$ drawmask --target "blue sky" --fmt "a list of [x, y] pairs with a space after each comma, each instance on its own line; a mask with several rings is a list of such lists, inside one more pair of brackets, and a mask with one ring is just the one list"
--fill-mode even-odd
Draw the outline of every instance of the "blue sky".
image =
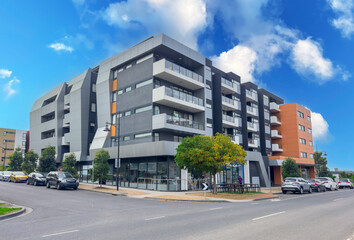
[[1, 31], [0, 44], [0, 110], [1, 114], [0, 127], [23, 129], [29, 129], [29, 113], [34, 101], [49, 90], [65, 81], [69, 81], [89, 67], [94, 67], [101, 61], [120, 52], [150, 36], [165, 33], [204, 54], [223, 70], [232, 71], [241, 76], [243, 81], [252, 81], [284, 98], [287, 103], [297, 102], [311, 109], [315, 142], [319, 150], [327, 151], [330, 168], [354, 170], [354, 151], [352, 137], [354, 133], [353, 120], [354, 86], [353, 81], [354, 57], [354, 0], [327, 0], [317, 1], [299, 0], [295, 1], [249, 0], [222, 1], [206, 0], [129, 0], [125, 1], [71, 0], [52, 1], [4, 0], [0, 2], [0, 27]]

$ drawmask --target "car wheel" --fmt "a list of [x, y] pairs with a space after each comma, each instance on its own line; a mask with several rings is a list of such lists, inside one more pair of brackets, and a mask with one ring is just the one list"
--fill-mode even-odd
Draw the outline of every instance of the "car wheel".
[[298, 193], [303, 194], [303, 188], [300, 188], [300, 192]]
[[77, 187], [72, 188], [75, 190], [76, 190], [79, 188]]
[[49, 188], [50, 188], [50, 186], [49, 182], [47, 182], [46, 187]]
[[61, 190], [60, 184], [58, 182], [56, 186], [57, 190]]
[[286, 190], [282, 190], [282, 193], [285, 194], [288, 192]]
[[29, 185], [29, 180], [26, 181], [27, 185]]
[[317, 191], [318, 192], [320, 192], [320, 188], [318, 186]]
[[313, 193], [312, 192], [312, 188], [310, 187], [308, 191], [309, 194]]
[[37, 186], [37, 181], [35, 180], [33, 184], [35, 186]]
[[325, 188], [324, 187], [323, 192], [326, 192], [328, 190]]

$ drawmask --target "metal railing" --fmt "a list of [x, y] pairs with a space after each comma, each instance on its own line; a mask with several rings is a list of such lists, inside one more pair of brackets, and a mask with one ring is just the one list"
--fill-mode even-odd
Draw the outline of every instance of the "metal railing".
[[183, 92], [165, 86], [165, 94], [171, 97], [173, 97], [181, 100], [184, 101], [191, 103], [198, 104], [196, 105], [204, 106], [204, 102], [203, 99], [199, 98]]
[[185, 179], [176, 179], [178, 178], [172, 179], [164, 179], [148, 178], [141, 177], [137, 178], [137, 188], [148, 189], [164, 191], [180, 191], [181, 189], [182, 183], [186, 183], [188, 181]]
[[195, 129], [204, 130], [204, 124], [202, 123], [197, 122], [193, 120], [183, 118], [175, 117], [170, 115], [166, 115], [166, 122], [170, 124], [186, 127]]
[[204, 80], [202, 76], [190, 70], [180, 66], [165, 59], [165, 66], [166, 68], [174, 71], [178, 73], [193, 79], [200, 82], [204, 83]]
[[229, 122], [236, 123], [236, 119], [234, 117], [223, 114], [223, 120], [225, 120]]
[[250, 192], [260, 192], [261, 190], [259, 185], [257, 184], [218, 184], [217, 187], [217, 192], [235, 192], [239, 193]]
[[248, 89], [246, 89], [246, 95], [247, 95], [253, 99], [255, 99], [256, 101], [257, 97], [257, 93], [252, 91]]
[[235, 103], [236, 101], [233, 99], [223, 96], [222, 97], [222, 101], [229, 104], [236, 106]]

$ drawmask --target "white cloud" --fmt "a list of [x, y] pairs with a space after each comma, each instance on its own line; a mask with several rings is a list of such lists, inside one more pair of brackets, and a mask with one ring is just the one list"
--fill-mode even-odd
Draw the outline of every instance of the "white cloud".
[[3, 88], [3, 92], [5, 92], [6, 96], [4, 97], [8, 98], [12, 96], [17, 93], [17, 89], [16, 91], [15, 86], [16, 85], [20, 83], [20, 80], [19, 80], [15, 77], [9, 81], [5, 84]]
[[54, 49], [54, 50], [60, 52], [58, 51], [62, 51], [71, 52], [75, 50], [72, 47], [68, 46], [63, 43], [55, 43], [51, 44], [47, 47]]
[[341, 31], [342, 36], [346, 38], [350, 38], [354, 33], [354, 0], [327, 0], [327, 1], [337, 17], [337, 18], [332, 20], [331, 22], [333, 26]]
[[315, 141], [324, 141], [328, 140], [329, 134], [329, 125], [328, 123], [323, 117], [320, 113], [312, 112], [311, 111], [312, 130], [313, 137]]
[[75, 5], [80, 6], [84, 4], [85, 2], [85, 0], [72, 0]]
[[184, 43], [188, 46], [194, 49], [197, 49], [197, 37], [200, 32], [205, 29], [207, 22], [206, 6], [204, 0], [196, 0], [192, 1], [188, 0], [177, 0], [173, 1], [167, 0], [128, 0], [124, 2], [112, 3], [102, 13], [102, 18], [110, 25], [126, 29], [141, 29], [148, 30], [152, 34], [166, 33], [168, 35]]
[[13, 72], [6, 69], [0, 69], [0, 78], [6, 78], [11, 76], [12, 73]]

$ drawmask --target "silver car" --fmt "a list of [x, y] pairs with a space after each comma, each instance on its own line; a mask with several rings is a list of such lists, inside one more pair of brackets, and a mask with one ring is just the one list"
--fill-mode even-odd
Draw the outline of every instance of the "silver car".
[[285, 178], [285, 179], [282, 183], [281, 189], [282, 189], [283, 194], [285, 194], [289, 191], [295, 193], [299, 192], [298, 193], [302, 194], [305, 192], [312, 193], [312, 189], [311, 186], [305, 179], [296, 177], [287, 177], [289, 178]]
[[353, 183], [350, 183], [352, 182], [348, 179], [340, 179], [338, 183], [338, 187], [341, 188], [348, 188], [352, 189], [354, 188]]
[[10, 178], [11, 172], [9, 171], [4, 171], [0, 172], [0, 181], [4, 181], [8, 182]]

